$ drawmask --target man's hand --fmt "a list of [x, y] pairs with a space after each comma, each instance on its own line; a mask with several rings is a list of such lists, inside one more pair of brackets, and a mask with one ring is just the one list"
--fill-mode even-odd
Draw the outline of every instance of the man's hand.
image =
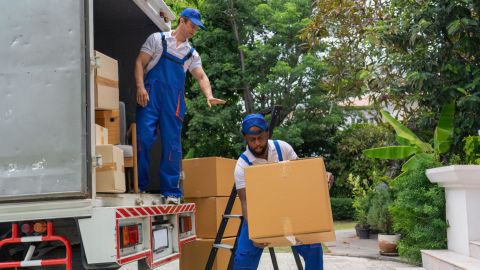
[[137, 94], [136, 98], [137, 102], [140, 106], [145, 107], [147, 104], [149, 100], [149, 96], [148, 93], [144, 87], [139, 87], [137, 90]]
[[254, 241], [252, 241], [254, 246], [258, 248], [264, 248], [268, 246], [270, 244], [268, 243], [258, 243]]
[[210, 108], [214, 105], [221, 105], [226, 103], [226, 101], [221, 99], [218, 99], [213, 97], [209, 97], [208, 99], [207, 97], [207, 103]]
[[327, 176], [328, 188], [330, 189], [332, 186], [334, 181], [334, 177], [332, 173], [328, 172], [327, 171]]

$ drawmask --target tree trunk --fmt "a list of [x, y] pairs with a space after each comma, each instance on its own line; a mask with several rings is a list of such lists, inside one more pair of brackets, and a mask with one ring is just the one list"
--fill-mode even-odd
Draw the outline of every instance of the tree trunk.
[[227, 15], [229, 19], [232, 28], [239, 52], [240, 61], [242, 76], [243, 93], [243, 97], [245, 104], [245, 109], [248, 114], [253, 113], [254, 109], [253, 98], [249, 84], [246, 82], [245, 77], [246, 72], [244, 52], [241, 50], [240, 46], [242, 45], [241, 42], [237, 23], [235, 17], [235, 13], [233, 4], [233, 0], [227, 0], [229, 6], [227, 11]]

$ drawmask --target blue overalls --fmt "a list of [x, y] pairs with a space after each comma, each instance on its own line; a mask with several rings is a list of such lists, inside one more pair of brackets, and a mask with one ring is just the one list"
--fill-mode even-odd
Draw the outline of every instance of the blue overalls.
[[179, 186], [180, 168], [180, 164], [182, 156], [181, 143], [181, 133], [183, 120], [186, 110], [186, 106], [184, 98], [185, 82], [186, 75], [183, 66], [185, 62], [192, 56], [195, 49], [191, 48], [188, 54], [182, 59], [174, 56], [167, 52], [167, 43], [164, 34], [161, 32], [163, 52], [157, 64], [147, 73], [145, 81], [145, 88], [149, 95], [149, 100], [146, 107], [137, 106], [136, 121], [137, 125], [138, 157], [138, 168], [139, 190], [145, 190], [149, 183], [149, 153], [153, 144], [157, 138], [157, 125], [160, 129], [161, 147], [161, 158], [159, 174], [160, 182], [160, 193], [165, 196], [182, 197], [182, 192]]
[[[259, 248], [254, 246], [252, 241], [248, 237], [248, 227], [246, 222], [243, 222], [240, 234], [238, 238], [237, 248], [234, 257], [234, 270], [256, 270], [258, 266], [263, 250], [263, 248]], [[305, 270], [323, 270], [323, 252], [321, 244], [317, 243], [318, 244], [312, 244], [293, 246], [294, 249], [304, 258], [305, 264]], [[278, 160], [282, 162], [283, 158], [282, 153], [278, 141], [274, 140], [275, 148], [278, 156]], [[253, 165], [244, 153], [240, 156], [248, 165]]]

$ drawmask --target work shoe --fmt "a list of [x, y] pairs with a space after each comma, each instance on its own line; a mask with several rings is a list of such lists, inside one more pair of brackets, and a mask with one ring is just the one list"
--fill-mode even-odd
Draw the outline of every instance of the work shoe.
[[167, 196], [165, 202], [167, 204], [179, 205], [180, 203], [180, 198], [178, 197], [171, 196]]

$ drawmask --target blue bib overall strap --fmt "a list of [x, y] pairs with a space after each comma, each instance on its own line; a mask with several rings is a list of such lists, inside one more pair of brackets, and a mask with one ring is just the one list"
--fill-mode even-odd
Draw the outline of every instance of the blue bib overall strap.
[[186, 74], [184, 68], [185, 63], [192, 55], [194, 51], [192, 47], [185, 57], [179, 58], [169, 53], [165, 35], [161, 32], [163, 52], [158, 62], [147, 74], [145, 80], [145, 87], [149, 96], [149, 100], [146, 107], [137, 106], [136, 121], [137, 125], [138, 155], [138, 167], [139, 189], [144, 190], [149, 186], [149, 170], [150, 162], [149, 157], [150, 151], [154, 143], [157, 139], [157, 126], [160, 130], [161, 148], [161, 158], [159, 171], [160, 187], [160, 193], [165, 196], [170, 196], [181, 197], [182, 193], [179, 186], [181, 154], [181, 131], [186, 108], [184, 97], [185, 82]]
[[254, 165], [249, 161], [249, 160], [247, 156], [243, 153], [239, 156], [250, 166]]
[[[248, 227], [246, 222], [243, 223], [241, 231], [238, 237], [237, 248], [234, 255], [234, 270], [257, 270], [261, 256], [263, 252], [263, 249], [254, 246], [252, 241], [248, 237]], [[323, 270], [323, 252], [321, 244], [310, 244], [308, 245], [301, 245], [292, 247], [304, 258], [305, 264], [305, 270]], [[273, 141], [279, 161], [283, 161], [283, 157], [279, 141], [275, 140]], [[240, 156], [249, 166], [253, 165], [245, 154], [242, 153]]]
[[273, 142], [276, 150], [279, 162], [283, 161], [283, 157], [279, 143], [277, 140], [274, 140]]

